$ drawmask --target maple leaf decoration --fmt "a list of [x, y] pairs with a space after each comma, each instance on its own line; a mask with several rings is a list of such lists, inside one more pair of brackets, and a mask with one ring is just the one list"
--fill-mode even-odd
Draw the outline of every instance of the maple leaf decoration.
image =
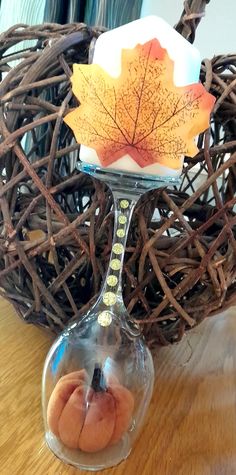
[[122, 67], [120, 76], [116, 78], [112, 77], [97, 64], [85, 65], [74, 64], [72, 79], [72, 91], [82, 104], [67, 115], [64, 120], [72, 129], [78, 142], [95, 149], [103, 167], [108, 166], [128, 153], [142, 168], [156, 162], [174, 169], [180, 168], [183, 154], [193, 157], [198, 151], [194, 140], [195, 136], [209, 127], [209, 115], [215, 101], [214, 97], [199, 83], [178, 87], [173, 82], [174, 63], [169, 57], [167, 51], [161, 47], [159, 41], [154, 39], [142, 45], [138, 44], [134, 49], [123, 49], [122, 54]]

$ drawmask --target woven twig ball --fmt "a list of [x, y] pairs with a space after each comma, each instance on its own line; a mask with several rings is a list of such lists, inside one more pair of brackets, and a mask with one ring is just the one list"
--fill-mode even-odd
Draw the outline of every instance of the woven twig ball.
[[[84, 314], [97, 297], [108, 263], [112, 239], [113, 218], [111, 193], [103, 184], [75, 170], [80, 148], [70, 130], [63, 121], [63, 116], [78, 103], [71, 93], [70, 76], [73, 63], [87, 63], [100, 30], [89, 28], [82, 24], [64, 25], [47, 24], [36, 27], [17, 26], [0, 36], [0, 69], [2, 76], [0, 87], [1, 108], [0, 125], [1, 138], [0, 149], [1, 182], [0, 191], [1, 218], [0, 229], [0, 293], [13, 303], [18, 313], [24, 320], [59, 332], [72, 320]], [[150, 192], [142, 197], [135, 210], [128, 239], [123, 277], [124, 298], [130, 314], [140, 322], [149, 345], [166, 344], [180, 340], [184, 333], [206, 317], [236, 302], [236, 215], [235, 211], [236, 167], [236, 55], [215, 57], [202, 63], [201, 82], [217, 98], [210, 131], [198, 137], [199, 154], [193, 159], [185, 158], [180, 190], [163, 189]], [[9, 48], [23, 40], [31, 40], [19, 53], [10, 53]]]

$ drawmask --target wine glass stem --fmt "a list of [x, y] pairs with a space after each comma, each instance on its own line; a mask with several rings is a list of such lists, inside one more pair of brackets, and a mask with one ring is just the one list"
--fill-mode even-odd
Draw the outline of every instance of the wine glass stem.
[[130, 194], [126, 195], [121, 194], [121, 192], [113, 190], [114, 206], [114, 226], [112, 248], [107, 272], [103, 286], [101, 296], [103, 303], [107, 310], [112, 310], [116, 304], [123, 305], [122, 286], [122, 273], [125, 250], [132, 214], [135, 206], [140, 196]]

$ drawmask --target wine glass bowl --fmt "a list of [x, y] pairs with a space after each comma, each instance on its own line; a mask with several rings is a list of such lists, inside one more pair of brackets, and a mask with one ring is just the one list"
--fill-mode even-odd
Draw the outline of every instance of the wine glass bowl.
[[[43, 401], [46, 441], [51, 450], [62, 460], [79, 468], [98, 470], [115, 465], [128, 456], [140, 428], [152, 395], [154, 372], [151, 354], [137, 328], [132, 326], [119, 316], [118, 310], [110, 311], [101, 311], [95, 307], [81, 321], [73, 323], [54, 343], [46, 359], [43, 377]], [[60, 417], [58, 414], [57, 401], [64, 396]], [[81, 426], [76, 413], [83, 412]], [[107, 433], [107, 437], [101, 437], [101, 430]], [[93, 420], [91, 427], [87, 421], [89, 417]], [[95, 413], [91, 418], [89, 411]], [[56, 401], [53, 407], [53, 397]], [[79, 395], [75, 397], [76, 390]]]

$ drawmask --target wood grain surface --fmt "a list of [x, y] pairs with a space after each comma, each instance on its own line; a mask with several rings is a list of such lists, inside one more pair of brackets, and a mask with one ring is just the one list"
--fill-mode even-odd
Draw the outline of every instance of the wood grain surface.
[[[160, 348], [155, 354], [156, 380], [154, 394], [145, 426], [133, 451], [127, 460], [115, 468], [96, 473], [108, 473], [114, 475], [236, 475], [236, 310], [232, 309], [226, 313], [208, 320], [185, 337], [182, 342], [169, 348]], [[41, 411], [41, 376], [44, 360], [53, 338], [40, 329], [24, 324], [15, 314], [11, 306], [5, 300], [0, 300], [0, 475], [75, 475], [80, 473], [85, 475], [92, 472], [81, 472], [60, 462], [47, 448], [44, 441]]]

